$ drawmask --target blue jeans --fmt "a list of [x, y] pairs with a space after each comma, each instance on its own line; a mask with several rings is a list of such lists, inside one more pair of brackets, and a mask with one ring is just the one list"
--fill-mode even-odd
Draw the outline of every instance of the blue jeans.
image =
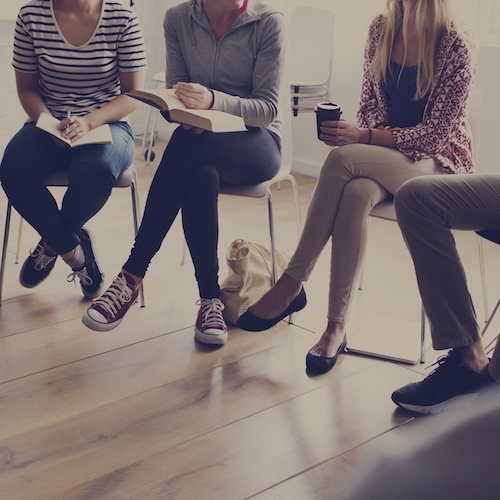
[[[135, 144], [130, 124], [123, 122], [110, 123], [113, 144], [96, 144], [64, 149], [56, 145], [52, 137], [45, 132], [35, 127], [35, 123], [26, 123], [7, 145], [0, 167], [0, 179], [4, 190], [11, 203], [23, 218], [39, 233], [46, 244], [57, 254], [63, 254], [70, 251], [80, 243], [79, 234], [80, 228], [103, 207], [111, 193], [115, 180], [132, 164], [135, 154]], [[68, 170], [69, 183], [60, 208], [53, 196], [45, 185], [45, 180], [53, 173], [61, 170]]]
[[178, 127], [169, 142], [151, 185], [141, 225], [131, 254], [123, 269], [143, 278], [152, 258], [159, 249], [178, 212], [182, 209], [183, 229], [193, 262], [201, 299], [219, 297], [217, 245], [218, 241], [218, 217], [217, 202], [220, 182], [241, 185], [258, 183], [273, 178], [281, 166], [280, 140], [276, 135], [264, 128], [251, 128], [245, 132], [221, 133], [204, 132], [198, 135], [191, 131]]

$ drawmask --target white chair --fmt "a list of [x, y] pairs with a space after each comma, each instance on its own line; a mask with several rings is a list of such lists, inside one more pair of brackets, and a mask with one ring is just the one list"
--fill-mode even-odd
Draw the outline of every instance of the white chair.
[[[290, 100], [291, 100], [289, 80], [285, 77], [285, 85], [280, 97], [280, 105], [283, 116], [283, 127], [281, 141], [282, 159], [281, 168], [275, 177], [267, 181], [256, 184], [248, 185], [233, 185], [221, 184], [220, 189], [221, 194], [259, 198], [266, 197], [268, 206], [268, 217], [272, 262], [272, 279], [273, 285], [277, 278], [277, 274], [275, 258], [275, 239], [273, 209], [273, 200], [271, 187], [276, 184], [279, 186], [282, 181], [287, 181], [291, 182], [294, 199], [298, 233], [300, 237], [302, 225], [298, 194], [297, 184], [295, 178], [291, 175], [292, 157], [291, 130], [291, 119]], [[186, 244], [184, 239], [182, 258], [182, 265], [185, 260]]]
[[[138, 192], [138, 184], [137, 173], [135, 168], [132, 164], [115, 182], [114, 188], [130, 188], [131, 192], [132, 209], [134, 229], [134, 234], [137, 235], [139, 224], [140, 210]], [[12, 208], [10, 201], [8, 201], [7, 206], [0, 268], [0, 305], [1, 305], [3, 286], [5, 267], [10, 228]], [[46, 186], [51, 187], [68, 187], [68, 176], [66, 171], [59, 171], [50, 176], [46, 181]], [[22, 230], [22, 225], [23, 219], [20, 218], [15, 263], [19, 263], [19, 258]], [[140, 302], [142, 308], [145, 304], [143, 287], [141, 283], [140, 294]]]
[[[484, 238], [500, 246], [500, 230], [496, 231], [479, 231], [477, 232], [480, 242]], [[498, 299], [496, 304], [491, 314], [487, 320], [481, 333], [481, 338], [483, 338], [483, 342], [486, 342], [485, 337], [488, 330], [500, 306], [500, 299]], [[484, 350], [486, 351], [486, 355], [491, 355], [495, 349], [500, 333], [495, 334], [489, 342], [484, 346]], [[483, 288], [486, 288], [485, 278], [483, 275]], [[481, 270], [484, 274], [484, 264]]]
[[320, 99], [330, 101], [330, 90], [334, 45], [334, 31], [335, 17], [332, 10], [305, 6], [298, 6], [293, 9], [289, 25], [289, 66], [292, 95], [292, 107], [295, 117], [299, 111], [308, 110], [314, 110], [316, 102]]
[[[155, 155], [152, 149], [154, 143], [154, 139], [156, 131], [158, 114], [157, 110], [151, 106], [148, 106], [148, 115], [144, 131], [141, 150], [141, 155], [145, 156], [146, 164], [149, 166], [150, 160], [154, 160]], [[166, 81], [165, 72], [159, 72], [152, 77], [155, 84], [155, 88], [158, 88], [163, 85], [164, 86]]]
[[[482, 242], [482, 237], [497, 244], [500, 244], [500, 230], [496, 231], [492, 230], [488, 230], [486, 231], [478, 231], [479, 242]], [[500, 298], [496, 304], [491, 314], [486, 321], [485, 325], [481, 333], [481, 336], [484, 337], [494, 318], [500, 306]], [[488, 355], [495, 348], [496, 340], [500, 334], [498, 334], [484, 347]], [[483, 287], [483, 293], [484, 295], [485, 283], [485, 277], [483, 273], [482, 279]], [[484, 274], [484, 262], [481, 270]], [[482, 259], [482, 252], [481, 257]]]
[[[404, 336], [407, 329], [403, 324], [395, 321], [393, 330], [386, 324], [382, 329], [382, 325], [374, 324], [367, 325], [360, 333], [349, 341], [348, 351], [360, 354], [364, 354], [382, 358], [415, 364], [419, 362], [425, 362], [425, 352], [426, 320], [424, 309], [422, 305], [421, 311], [420, 342], [418, 356], [412, 338]], [[474, 140], [473, 151], [474, 161], [477, 168], [478, 162], [478, 152], [480, 132], [480, 124], [482, 108], [482, 94], [476, 89], [472, 89], [467, 103], [468, 119]], [[370, 216], [396, 222], [397, 219], [392, 197], [384, 200], [375, 206], [370, 213]], [[488, 316], [482, 238], [477, 236], [480, 268], [485, 319]], [[362, 270], [358, 289], [362, 290], [363, 274]], [[385, 318], [382, 323], [387, 323]]]

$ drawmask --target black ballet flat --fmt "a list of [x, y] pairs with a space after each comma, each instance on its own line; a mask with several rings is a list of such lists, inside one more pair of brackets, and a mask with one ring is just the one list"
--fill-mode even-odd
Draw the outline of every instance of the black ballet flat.
[[247, 331], [253, 331], [253, 332], [266, 330], [274, 326], [284, 318], [295, 312], [298, 312], [306, 306], [307, 300], [305, 292], [302, 287], [301, 290], [297, 296], [281, 314], [274, 318], [268, 319], [263, 319], [256, 316], [249, 310], [245, 311], [238, 319], [236, 324], [240, 328]]
[[314, 355], [309, 352], [306, 357], [306, 365], [307, 371], [313, 374], [323, 374], [327, 372], [332, 369], [336, 362], [339, 354], [344, 352], [347, 346], [347, 339], [345, 335], [342, 343], [333, 357], [319, 356]]

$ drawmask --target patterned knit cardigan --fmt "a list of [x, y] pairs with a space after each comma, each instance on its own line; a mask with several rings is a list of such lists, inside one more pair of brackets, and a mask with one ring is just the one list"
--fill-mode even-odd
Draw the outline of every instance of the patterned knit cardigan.
[[[427, 158], [435, 158], [445, 173], [467, 173], [473, 170], [472, 151], [472, 138], [467, 117], [466, 104], [475, 68], [473, 56], [465, 42], [453, 27], [444, 33], [439, 45], [436, 62], [436, 82], [430, 91], [422, 122], [413, 127], [401, 128], [393, 128], [392, 133], [398, 150], [416, 161]], [[359, 127], [366, 128], [388, 127], [389, 111], [387, 96], [381, 85], [370, 72], [370, 68], [380, 36], [382, 26], [385, 19], [384, 15], [379, 15], [373, 21], [370, 27], [369, 34], [365, 49], [364, 71], [359, 111], [357, 117]]]

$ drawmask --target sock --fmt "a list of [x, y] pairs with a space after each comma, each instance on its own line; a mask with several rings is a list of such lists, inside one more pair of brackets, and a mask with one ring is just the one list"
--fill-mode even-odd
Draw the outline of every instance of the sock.
[[64, 259], [65, 262], [74, 270], [78, 270], [82, 268], [84, 264], [85, 260], [85, 255], [84, 250], [81, 244], [74, 249], [74, 255], [70, 258], [68, 260]]

